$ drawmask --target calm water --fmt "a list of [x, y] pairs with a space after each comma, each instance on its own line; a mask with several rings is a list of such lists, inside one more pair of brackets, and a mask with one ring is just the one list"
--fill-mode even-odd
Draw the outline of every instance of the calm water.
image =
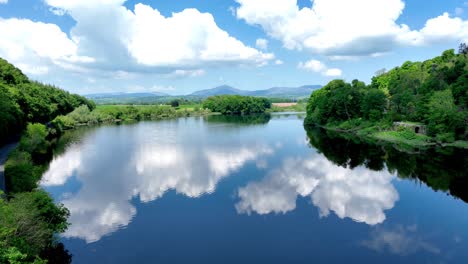
[[72, 132], [63, 139], [69, 143], [61, 147], [43, 178], [42, 186], [69, 209], [71, 226], [61, 240], [73, 256], [73, 263], [378, 263], [468, 263], [468, 201], [467, 152], [458, 150], [429, 151], [412, 154], [400, 152], [391, 146], [366, 145], [357, 141], [342, 139], [318, 130], [304, 131], [301, 117], [294, 115], [272, 115], [274, 116], [235, 119], [222, 117], [194, 118], [116, 126], [105, 126]]

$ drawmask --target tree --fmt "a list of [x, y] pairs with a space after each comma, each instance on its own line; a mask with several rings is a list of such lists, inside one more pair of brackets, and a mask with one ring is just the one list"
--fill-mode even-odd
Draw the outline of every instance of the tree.
[[446, 90], [442, 91], [435, 91], [428, 104], [428, 108], [427, 119], [429, 126], [428, 126], [430, 134], [434, 135], [441, 134], [450, 134], [446, 136], [455, 137], [455, 132], [459, 126], [463, 126], [463, 122], [455, 104], [454, 99], [450, 90]]
[[175, 99], [177, 100], [172, 100], [170, 103], [171, 106], [175, 108], [175, 107], [179, 107], [179, 104], [180, 106], [179, 100]]
[[203, 102], [203, 107], [208, 109], [214, 112], [218, 112], [222, 114], [229, 115], [245, 115], [265, 112], [267, 108], [271, 108], [271, 104], [268, 99], [255, 97], [234, 95], [223, 95], [219, 96], [215, 96], [209, 97]]
[[382, 118], [384, 113], [385, 108], [387, 99], [385, 95], [381, 90], [375, 89], [370, 89], [364, 96], [361, 105], [361, 111], [364, 118], [372, 120], [378, 120]]
[[468, 53], [468, 45], [465, 43], [461, 43], [459, 47], [459, 54], [467, 55]]

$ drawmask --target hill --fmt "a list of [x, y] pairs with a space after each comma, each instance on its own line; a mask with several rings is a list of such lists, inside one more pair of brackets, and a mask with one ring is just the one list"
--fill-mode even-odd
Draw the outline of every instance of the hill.
[[251, 91], [238, 89], [227, 85], [223, 85], [214, 88], [197, 91], [187, 95], [170, 95], [163, 93], [152, 92], [146, 93], [103, 93], [84, 95], [99, 104], [152, 104], [167, 103], [174, 99], [196, 101], [201, 101], [207, 97], [219, 95], [239, 95], [259, 97], [276, 98], [297, 100], [309, 97], [312, 92], [322, 87], [321, 85], [306, 85], [298, 87], [275, 87], [263, 90], [255, 90]]
[[322, 87], [321, 85], [307, 85], [299, 87], [275, 87], [263, 90], [256, 90], [250, 91], [246, 90], [242, 90], [225, 85], [217, 87], [211, 89], [201, 90], [190, 94], [190, 96], [208, 97], [218, 95], [242, 95], [262, 97], [289, 98], [295, 98], [308, 97], [313, 91]]
[[318, 125], [341, 131], [350, 131], [377, 139], [414, 145], [455, 144], [467, 146], [468, 132], [468, 49], [462, 47], [456, 55], [453, 49], [443, 52], [441, 56], [422, 62], [406, 62], [400, 66], [374, 77], [369, 85], [354, 79], [351, 84], [341, 80], [334, 80], [311, 95], [307, 108], [306, 125]]
[[0, 58], [0, 145], [4, 144], [21, 133], [28, 123], [46, 123], [52, 120], [59, 115], [64, 115], [72, 111], [77, 107], [84, 104], [93, 109], [94, 103], [81, 96], [73, 94], [53, 86], [32, 81], [17, 68], [5, 60]]

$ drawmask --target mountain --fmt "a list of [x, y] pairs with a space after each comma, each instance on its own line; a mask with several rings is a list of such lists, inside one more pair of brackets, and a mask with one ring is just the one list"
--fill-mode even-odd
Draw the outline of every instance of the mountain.
[[299, 99], [309, 97], [314, 90], [321, 88], [321, 85], [307, 85], [299, 87], [275, 87], [264, 90], [256, 90], [252, 91], [242, 90], [226, 85], [222, 85], [214, 88], [197, 91], [188, 95], [181, 95], [173, 96], [163, 93], [154, 92], [142, 93], [103, 93], [89, 94], [84, 97], [91, 99], [98, 104], [157, 104], [170, 102], [171, 100], [178, 99], [185, 99], [195, 101], [200, 101], [209, 96], [222, 95], [239, 95], [274, 98]]
[[263, 90], [259, 90], [248, 92], [248, 94], [252, 96], [273, 97], [299, 97], [310, 96], [310, 95], [313, 91], [322, 87], [321, 85], [304, 85], [306, 86], [297, 87], [291, 88], [293, 87], [274, 87], [269, 89]]
[[322, 87], [321, 85], [307, 85], [299, 87], [274, 87], [269, 89], [263, 90], [256, 90], [252, 91], [242, 90], [225, 85], [213, 88], [204, 90], [196, 91], [188, 96], [207, 97], [217, 95], [244, 95], [264, 97], [291, 98], [295, 98], [306, 97], [310, 95], [313, 91]]
[[227, 85], [224, 85], [213, 88], [204, 90], [197, 91], [191, 94], [190, 95], [190, 96], [207, 97], [217, 95], [245, 95], [247, 91], [240, 90]]

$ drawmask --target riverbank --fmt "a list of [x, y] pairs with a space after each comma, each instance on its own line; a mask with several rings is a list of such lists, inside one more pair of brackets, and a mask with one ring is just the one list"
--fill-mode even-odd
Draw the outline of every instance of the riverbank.
[[65, 130], [75, 129], [75, 127], [101, 124], [106, 123], [136, 122], [146, 120], [159, 120], [193, 116], [205, 116], [215, 114], [207, 110], [202, 108], [197, 105], [193, 105], [180, 107], [174, 107], [163, 105], [100, 105], [91, 111], [85, 106], [80, 106], [72, 112], [64, 116], [59, 116], [50, 122], [50, 129], [52, 134], [59, 135]]
[[405, 147], [419, 148], [442, 147], [454, 147], [468, 149], [468, 141], [459, 140], [450, 142], [444, 142], [426, 135], [418, 134], [413, 131], [406, 129], [394, 129], [392, 123], [384, 122], [373, 123], [366, 121], [359, 122], [355, 120], [347, 121], [340, 123], [321, 125], [316, 124], [315, 126], [338, 133], [356, 136], [366, 141], [371, 142], [380, 141], [399, 145]]
[[4, 174], [5, 168], [5, 164], [11, 151], [13, 151], [16, 147], [18, 144], [16, 141], [15, 143], [11, 143], [4, 146], [0, 148], [0, 190], [4, 192], [6, 191], [5, 184], [5, 179]]

